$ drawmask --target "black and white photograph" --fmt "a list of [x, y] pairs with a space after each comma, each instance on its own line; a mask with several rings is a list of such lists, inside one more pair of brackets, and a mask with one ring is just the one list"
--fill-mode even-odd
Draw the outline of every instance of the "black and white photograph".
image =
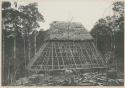
[[62, 87], [67, 86], [78, 86], [82, 87], [89, 86], [114, 86], [112, 87], [119, 86], [124, 87], [124, 14], [124, 0], [1, 0], [1, 85], [4, 86], [37, 86], [41, 87], [48, 86], [58, 86]]

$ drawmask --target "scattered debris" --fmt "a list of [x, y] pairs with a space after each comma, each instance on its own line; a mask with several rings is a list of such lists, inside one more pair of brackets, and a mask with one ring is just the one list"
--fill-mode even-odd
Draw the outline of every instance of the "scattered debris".
[[110, 85], [108, 86], [112, 85], [110, 86], [116, 85], [114, 86], [119, 85], [125, 84], [124, 83], [124, 79], [112, 79], [108, 78], [107, 80], [106, 75], [107, 74], [101, 74], [96, 72], [94, 73], [85, 73], [78, 75], [76, 75], [72, 74], [72, 71], [71, 74], [70, 74], [66, 75], [68, 74], [63, 75], [65, 74], [61, 75], [63, 74], [57, 76], [53, 76], [49, 75], [45, 76], [44, 74], [38, 74], [27, 77], [21, 78], [18, 80], [16, 82], [17, 85], [29, 85], [27, 86], [32, 85], [51, 86], [101, 86]]

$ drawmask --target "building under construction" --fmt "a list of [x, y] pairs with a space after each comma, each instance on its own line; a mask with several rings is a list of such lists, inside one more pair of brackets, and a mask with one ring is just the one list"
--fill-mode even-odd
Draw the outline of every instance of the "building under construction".
[[76, 69], [87, 70], [91, 70], [102, 69], [102, 70], [106, 68], [106, 59], [103, 58], [98, 50], [94, 44], [94, 40], [92, 36], [88, 33], [82, 24], [77, 22], [68, 22], [58, 21], [54, 21], [54, 22], [50, 24], [50, 29], [48, 30], [48, 34], [46, 39], [45, 39], [44, 43], [33, 58], [31, 60], [28, 65], [28, 70], [32, 71], [36, 73], [43, 71], [44, 72], [70, 69], [72, 70]]

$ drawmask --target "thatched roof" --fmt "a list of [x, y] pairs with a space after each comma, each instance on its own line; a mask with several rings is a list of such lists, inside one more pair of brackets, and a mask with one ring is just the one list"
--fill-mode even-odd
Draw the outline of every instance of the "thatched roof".
[[[61, 70], [70, 69], [85, 69], [106, 68], [106, 62], [104, 58], [103, 59], [100, 53], [96, 48], [93, 41], [92, 42], [91, 39], [93, 39], [91, 35], [87, 32], [81, 23], [77, 23], [73, 22], [72, 23], [66, 22], [53, 22], [48, 32], [49, 36], [48, 40], [53, 40], [51, 41], [44, 41], [44, 43], [35, 55], [30, 61], [27, 67], [30, 71], [36, 71], [34, 72], [45, 71]], [[73, 40], [75, 40], [89, 40], [91, 41], [87, 41], [79, 41], [79, 42]], [[68, 41], [53, 41], [54, 40], [68, 40]], [[69, 40], [72, 40], [74, 41], [69, 41]], [[69, 31], [69, 33], [66, 32]]]
[[77, 22], [70, 22], [58, 21], [54, 21], [54, 22], [50, 24], [50, 27], [48, 31], [48, 36], [47, 40], [89, 40], [94, 38], [88, 33], [90, 32], [87, 32], [87, 31], [81, 23]]

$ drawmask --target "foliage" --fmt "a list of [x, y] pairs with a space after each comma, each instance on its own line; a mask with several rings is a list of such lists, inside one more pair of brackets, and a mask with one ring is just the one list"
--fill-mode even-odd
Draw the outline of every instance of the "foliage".
[[91, 31], [91, 33], [93, 36], [95, 38], [98, 49], [103, 53], [103, 55], [107, 54], [108, 52], [112, 52], [113, 48], [113, 44], [115, 47], [115, 58], [117, 58], [117, 62], [119, 63], [123, 63], [121, 64], [123, 67], [124, 59], [124, 15], [123, 17], [124, 11], [124, 3], [120, 1], [116, 2], [113, 3], [113, 8], [112, 8], [114, 12], [117, 12], [117, 14], [115, 14], [112, 16], [108, 16], [104, 18], [99, 19], [94, 26]]
[[[3, 51], [3, 70], [3, 74], [6, 74], [3, 77], [3, 85], [11, 84], [10, 83], [10, 82], [13, 76], [15, 73], [15, 68], [16, 70], [16, 79], [20, 78], [21, 77], [26, 76], [23, 74], [27, 74], [27, 71], [25, 67], [25, 61], [27, 61], [28, 55], [27, 57], [28, 51], [28, 44], [27, 46], [29, 36], [26, 36], [37, 28], [39, 27], [38, 21], [42, 21], [44, 20], [42, 15], [39, 12], [36, 4], [31, 4], [24, 6], [22, 6], [23, 8], [19, 8], [21, 7], [20, 5], [18, 9], [17, 7], [16, 9], [11, 7], [11, 3], [9, 2], [2, 2], [2, 37], [3, 45], [2, 43]], [[26, 51], [24, 55], [24, 45], [25, 45], [26, 48], [25, 49]], [[14, 53], [14, 46], [16, 49], [16, 53]], [[14, 55], [16, 55], [16, 59], [14, 62]], [[16, 42], [15, 46], [14, 44], [14, 39]], [[31, 38], [31, 42], [33, 39], [34, 38]], [[25, 43], [24, 43], [24, 39], [25, 39]], [[32, 33], [31, 36], [33, 36]], [[25, 57], [23, 56], [26, 55]]]
[[124, 13], [124, 2], [122, 1], [118, 1], [113, 3], [113, 9], [112, 7], [113, 11], [117, 12], [121, 15], [125, 14]]
[[25, 6], [21, 6], [19, 7], [19, 11], [23, 13], [29, 17], [28, 21], [29, 22], [25, 23], [26, 27], [30, 28], [28, 30], [28, 32], [32, 32], [33, 29], [40, 27], [38, 23], [38, 21], [44, 21], [44, 20], [43, 16], [39, 13], [37, 6], [37, 3], [32, 3], [30, 4]]
[[11, 5], [11, 3], [7, 1], [3, 1], [5, 2], [2, 2], [2, 8], [4, 8], [5, 9], [10, 7]]

